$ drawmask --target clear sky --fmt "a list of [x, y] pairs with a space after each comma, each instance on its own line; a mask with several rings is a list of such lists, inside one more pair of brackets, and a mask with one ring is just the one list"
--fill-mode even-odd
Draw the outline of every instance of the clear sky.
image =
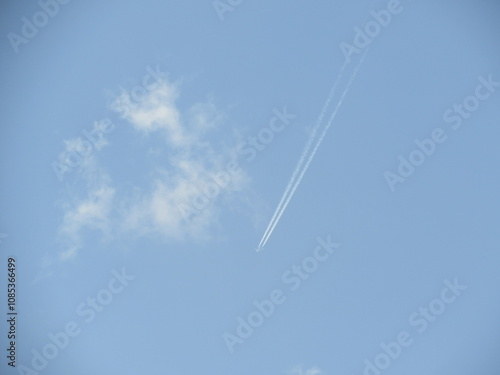
[[[395, 374], [498, 374], [500, 337], [499, 206], [500, 66], [500, 4], [494, 0], [286, 1], [242, 0], [204, 1], [22, 1], [5, 0], [0, 9], [2, 98], [0, 226], [0, 315], [6, 321], [7, 258], [16, 259], [16, 369], [3, 354], [0, 360], [1, 374], [103, 375], [112, 374], [364, 375]], [[289, 182], [309, 139], [316, 145], [343, 93], [342, 104], [264, 247], [256, 251]], [[8, 324], [1, 324], [0, 343], [4, 355], [9, 346]], [[338, 76], [340, 81], [328, 106], [323, 107]], [[323, 110], [324, 120], [314, 127]]]

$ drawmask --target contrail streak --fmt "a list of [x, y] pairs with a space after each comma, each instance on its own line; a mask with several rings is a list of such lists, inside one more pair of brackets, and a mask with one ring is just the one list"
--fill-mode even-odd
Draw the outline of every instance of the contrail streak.
[[[367, 48], [355, 69], [330, 118], [315, 146], [308, 158], [306, 163], [302, 168], [303, 161], [309, 150], [314, 137], [310, 137], [295, 171], [279, 204], [257, 249], [258, 250], [262, 249], [271, 235], [294, 194], [297, 188], [301, 182], [314, 157], [339, 110], [357, 74], [365, 59], [368, 50]], [[300, 176], [295, 180], [296, 176], [299, 172], [300, 169]], [[324, 115], [324, 110], [319, 117], [322, 118]], [[346, 65], [344, 65], [341, 70], [341, 74]], [[327, 101], [329, 104], [330, 96]], [[315, 126], [315, 131], [317, 131], [317, 127]]]
[[306, 145], [304, 149], [297, 165], [277, 207], [271, 219], [260, 243], [257, 249], [261, 249], [262, 245], [262, 242], [270, 228], [295, 181], [299, 173], [316, 136], [316, 134], [322, 123], [324, 117], [332, 100], [333, 100], [338, 85], [341, 80], [344, 71], [349, 62], [345, 61], [339, 73], [333, 86], [330, 91], [329, 95], [323, 106], [322, 110], [308, 138]]

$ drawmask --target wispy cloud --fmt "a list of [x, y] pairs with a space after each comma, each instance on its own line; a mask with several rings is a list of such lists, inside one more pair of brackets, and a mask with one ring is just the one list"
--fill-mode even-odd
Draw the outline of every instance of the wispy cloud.
[[59, 235], [66, 247], [66, 249], [60, 253], [60, 260], [66, 260], [72, 258], [83, 245], [82, 234], [82, 230], [86, 228], [100, 231], [107, 234], [110, 230], [109, 225], [109, 217], [112, 206], [115, 190], [104, 182], [101, 186], [95, 187], [90, 190], [86, 198], [77, 201], [67, 207], [64, 215], [62, 224], [59, 230]]
[[94, 123], [92, 128], [90, 131], [84, 130], [82, 132], [82, 136], [66, 140], [64, 140], [64, 151], [58, 155], [58, 161], [52, 163], [52, 167], [59, 181], [63, 181], [65, 172], [67, 173], [78, 167], [80, 169], [92, 157], [94, 149], [98, 151], [109, 144], [109, 143], [104, 136], [104, 133], [109, 133], [114, 129], [114, 125], [107, 118]]
[[322, 374], [322, 372], [319, 368], [314, 366], [309, 369], [305, 370], [304, 371], [303, 366], [294, 366], [290, 371], [289, 373], [292, 375], [318, 375]]
[[[213, 229], [217, 227], [222, 203], [228, 199], [238, 195], [246, 189], [249, 179], [243, 170], [234, 175], [229, 183], [212, 202], [187, 222], [178, 208], [184, 204], [190, 205], [216, 174], [225, 168], [227, 162], [235, 157], [237, 140], [233, 140], [234, 147], [225, 145], [215, 136], [220, 130], [225, 118], [210, 98], [182, 108], [178, 103], [180, 95], [180, 84], [162, 79], [142, 97], [140, 101], [136, 100], [125, 90], [119, 93], [109, 107], [145, 140], [138, 149], [133, 151], [130, 157], [135, 157], [134, 153], [141, 152], [151, 161], [147, 169], [140, 171], [141, 176], [132, 176], [133, 181], [142, 181], [128, 188], [113, 182], [112, 163], [107, 170], [101, 166], [95, 154], [90, 155], [81, 165], [78, 176], [86, 183], [85, 193], [63, 205], [63, 218], [59, 233], [64, 249], [60, 254], [60, 260], [70, 259], [84, 246], [83, 229], [97, 230], [105, 235], [119, 236], [125, 233], [138, 236], [154, 235], [173, 240], [193, 239], [204, 240], [212, 237]], [[77, 140], [66, 141], [66, 149], [78, 150], [81, 146]], [[162, 140], [163, 149], [158, 152], [158, 139]], [[154, 143], [155, 151], [150, 147]]]
[[305, 370], [304, 371], [303, 366], [295, 366], [290, 370], [289, 374], [294, 375], [318, 375], [322, 374], [322, 372], [319, 368], [314, 366], [309, 369]]
[[[176, 102], [179, 96], [178, 84], [170, 84], [165, 81], [161, 81], [155, 88], [147, 93], [145, 98], [139, 102], [135, 101], [127, 91], [123, 90], [111, 105], [112, 109], [120, 113], [121, 117], [126, 120], [137, 130], [147, 134], [161, 130], [169, 137], [169, 144], [185, 145], [186, 141], [186, 134], [181, 123], [181, 115], [176, 105]], [[120, 108], [126, 108], [126, 111], [121, 111]]]
[[[165, 138], [165, 146], [168, 151], [168, 162], [156, 165], [152, 172], [153, 178], [148, 187], [129, 198], [124, 210], [123, 228], [128, 231], [134, 230], [141, 234], [156, 233], [169, 238], [181, 239], [186, 237], [204, 239], [210, 236], [209, 231], [217, 221], [218, 208], [214, 201], [188, 223], [178, 208], [184, 204], [191, 204], [214, 174], [222, 170], [235, 151], [229, 147], [221, 147], [209, 139], [209, 133], [217, 131], [225, 118], [210, 99], [195, 103], [182, 112], [177, 103], [179, 96], [179, 84], [164, 80], [140, 102], [134, 102], [127, 92], [122, 92], [111, 108], [127, 107], [128, 111], [122, 114], [122, 118], [128, 122], [133, 128], [146, 135], [157, 133]], [[231, 185], [221, 194], [221, 199], [226, 195], [243, 189], [247, 179], [243, 171], [239, 176], [231, 181]]]

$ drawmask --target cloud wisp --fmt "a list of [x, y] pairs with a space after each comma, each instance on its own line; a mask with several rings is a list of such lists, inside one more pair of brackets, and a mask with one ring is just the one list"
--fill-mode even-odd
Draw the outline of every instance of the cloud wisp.
[[[221, 130], [225, 117], [216, 107], [211, 97], [185, 106], [179, 105], [180, 83], [171, 82], [163, 75], [157, 74], [156, 84], [147, 86], [139, 98], [123, 88], [109, 106], [121, 118], [115, 122], [122, 130], [128, 128], [134, 130], [126, 133], [134, 138], [140, 137], [141, 141], [134, 143], [134, 149], [125, 151], [124, 146], [117, 143], [114, 158], [121, 163], [131, 163], [137, 157], [146, 158], [148, 168], [136, 170], [129, 175], [130, 184], [122, 184], [116, 179], [113, 161], [104, 168], [99, 162], [97, 153], [91, 154], [82, 162], [74, 176], [80, 182], [79, 187], [84, 193], [71, 191], [73, 197], [62, 204], [63, 216], [59, 231], [59, 239], [64, 249], [59, 255], [60, 260], [67, 260], [75, 256], [84, 246], [83, 230], [96, 230], [113, 239], [118, 239], [123, 235], [136, 237], [153, 236], [169, 240], [206, 240], [213, 236], [213, 228], [217, 226], [222, 206], [230, 200], [234, 205], [234, 198], [240, 196], [248, 186], [249, 178], [241, 168], [233, 175], [226, 189], [205, 208], [188, 222], [179, 210], [182, 205], [191, 203], [199, 193], [236, 153], [237, 148], [223, 144], [213, 134]], [[65, 140], [66, 148], [79, 149], [79, 142]], [[120, 160], [120, 149], [125, 152]]]
[[303, 369], [303, 366], [294, 366], [289, 373], [291, 375], [318, 375], [322, 374], [322, 372], [319, 368], [315, 366], [306, 370]]

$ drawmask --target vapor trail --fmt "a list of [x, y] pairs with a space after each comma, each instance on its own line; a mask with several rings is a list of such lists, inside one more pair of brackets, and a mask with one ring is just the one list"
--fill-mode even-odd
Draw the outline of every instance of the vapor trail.
[[322, 124], [323, 119], [333, 98], [334, 98], [337, 87], [343, 75], [344, 71], [349, 62], [345, 61], [339, 72], [337, 77], [322, 108], [322, 110], [309, 136], [304, 149], [299, 160], [290, 180], [287, 185], [280, 201], [271, 219], [260, 243], [257, 249], [259, 251], [262, 247], [262, 242], [270, 228], [294, 183], [304, 163], [315, 138], [318, 130]]
[[[306, 163], [302, 168], [303, 160], [310, 148], [309, 141], [312, 142], [313, 138], [310, 137], [295, 171], [290, 182], [270, 223], [258, 247], [258, 250], [262, 249], [271, 235], [294, 194], [297, 188], [301, 182], [307, 170], [322, 142], [326, 134], [338, 112], [355, 78], [365, 59], [368, 50], [367, 48], [355, 69], [330, 118], [315, 146], [308, 158]], [[300, 169], [300, 176], [295, 180], [296, 176], [299, 172]], [[341, 74], [346, 65], [344, 63]], [[287, 194], [289, 190], [291, 192]]]

